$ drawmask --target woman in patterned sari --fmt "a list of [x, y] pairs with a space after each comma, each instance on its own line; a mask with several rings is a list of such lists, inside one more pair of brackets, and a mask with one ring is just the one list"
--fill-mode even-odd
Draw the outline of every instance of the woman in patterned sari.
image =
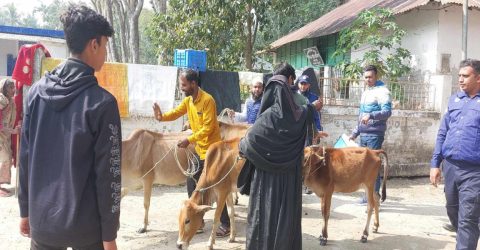
[[[11, 79], [4, 79], [0, 81], [0, 153], [0, 184], [10, 184], [11, 176], [12, 157], [11, 144], [11, 135], [19, 133], [20, 127], [14, 128], [15, 114], [15, 104], [13, 101], [13, 97], [15, 92], [15, 88], [14, 83]], [[0, 197], [6, 197], [11, 195], [10, 191], [0, 186]]]

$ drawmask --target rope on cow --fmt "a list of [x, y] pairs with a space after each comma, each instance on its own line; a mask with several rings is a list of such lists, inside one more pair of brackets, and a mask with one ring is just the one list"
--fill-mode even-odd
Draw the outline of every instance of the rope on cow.
[[199, 170], [198, 158], [194, 156], [194, 155], [189, 149], [185, 149], [187, 155], [188, 161], [188, 166], [186, 171], [184, 170], [183, 169], [178, 159], [178, 147], [175, 145], [171, 145], [169, 149], [160, 160], [156, 162], [152, 168], [143, 175], [140, 179], [142, 179], [146, 176], [157, 167], [157, 165], [172, 151], [174, 151], [174, 157], [176, 161], [177, 165], [183, 174], [188, 177], [193, 178], [193, 174], [194, 176]]
[[140, 179], [142, 179], [146, 176], [153, 170], [157, 167], [158, 163], [159, 163], [167, 156], [170, 151], [172, 151], [173, 147], [171, 146], [169, 149], [161, 159], [155, 163], [153, 167], [143, 175]]
[[[326, 148], [324, 147], [322, 147], [322, 151], [323, 155], [321, 156], [317, 154], [315, 150], [312, 150], [313, 154], [320, 158], [321, 160], [321, 165], [318, 167], [312, 172], [311, 171], [311, 154], [306, 160], [309, 164], [309, 175], [311, 175], [317, 171], [321, 168], [326, 166]], [[313, 145], [308, 147], [312, 148], [318, 148], [321, 146], [317, 145]]]
[[174, 152], [174, 157], [178, 167], [182, 173], [183, 174], [187, 177], [192, 178], [197, 184], [197, 180], [193, 177], [200, 169], [199, 159], [195, 156], [196, 155], [187, 148], [185, 151], [187, 155], [187, 159], [188, 165], [187, 170], [183, 169], [178, 158], [178, 149], [179, 148], [175, 147]]
[[[220, 121], [233, 124], [234, 123], [234, 119], [229, 116], [228, 116], [227, 112], [228, 113], [229, 108], [224, 108], [226, 109], [223, 109], [217, 117], [217, 120]], [[227, 114], [227, 118], [228, 118], [226, 122], [224, 119], [226, 113]]]
[[[229, 175], [236, 165], [240, 159], [244, 159], [242, 157], [238, 156], [235, 160], [233, 164], [229, 170], [219, 181], [214, 184], [204, 188], [196, 189], [194, 192], [196, 191], [202, 193], [209, 189], [214, 187], [220, 183]], [[203, 195], [202, 198], [203, 200]]]

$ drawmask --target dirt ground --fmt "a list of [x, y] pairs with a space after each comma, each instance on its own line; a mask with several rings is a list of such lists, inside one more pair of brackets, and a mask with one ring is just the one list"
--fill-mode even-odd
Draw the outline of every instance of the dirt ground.
[[[442, 229], [442, 224], [448, 221], [444, 205], [443, 186], [435, 188], [428, 184], [428, 178], [417, 179], [392, 179], [388, 181], [388, 199], [381, 205], [379, 234], [370, 233], [367, 244], [359, 242], [366, 219], [365, 207], [355, 204], [362, 192], [345, 195], [336, 193], [333, 198], [331, 217], [329, 223], [329, 240], [327, 246], [321, 247], [318, 240], [323, 222], [321, 218], [319, 199], [314, 195], [303, 195], [303, 216], [302, 221], [303, 249], [428, 249], [455, 249], [455, 234], [449, 232]], [[149, 231], [144, 234], [139, 234], [135, 231], [143, 225], [143, 192], [140, 190], [132, 192], [122, 200], [121, 215], [121, 225], [117, 241], [119, 249], [175, 249], [178, 229], [178, 212], [182, 200], [186, 198], [186, 186], [170, 187], [162, 186], [154, 188], [150, 211], [150, 220]], [[2, 224], [0, 228], [0, 250], [29, 249], [29, 240], [18, 233], [19, 214], [17, 200], [13, 197], [0, 198], [0, 217]], [[227, 243], [225, 239], [217, 239], [215, 249], [245, 249], [245, 231], [248, 197], [241, 195], [239, 204], [236, 208], [238, 234], [235, 243]], [[191, 249], [205, 249], [212, 222], [213, 211], [206, 213], [206, 233], [196, 235], [191, 242]]]

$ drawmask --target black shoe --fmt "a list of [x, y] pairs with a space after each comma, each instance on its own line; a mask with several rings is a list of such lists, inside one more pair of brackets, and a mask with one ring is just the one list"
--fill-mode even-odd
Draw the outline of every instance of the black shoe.
[[309, 187], [305, 186], [304, 191], [304, 193], [309, 195], [313, 193]]
[[451, 224], [449, 223], [445, 223], [444, 225], [443, 223], [443, 227], [442, 225], [443, 229], [444, 229], [450, 232], [455, 232], [457, 231], [455, 227]]

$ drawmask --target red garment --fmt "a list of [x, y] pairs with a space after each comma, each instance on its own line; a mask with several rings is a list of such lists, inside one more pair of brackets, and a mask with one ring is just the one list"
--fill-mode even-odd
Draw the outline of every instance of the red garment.
[[50, 54], [46, 48], [41, 44], [30, 44], [26, 45], [22, 45], [19, 51], [15, 66], [12, 75], [12, 79], [16, 80], [20, 85], [21, 88], [25, 84], [30, 86], [32, 84], [33, 74], [33, 63], [35, 52], [39, 48], [44, 51], [46, 57], [50, 57]]
[[[16, 114], [15, 125], [16, 127], [21, 119], [22, 121], [23, 113], [23, 85], [31, 86], [33, 79], [33, 66], [35, 57], [35, 53], [37, 49], [41, 49], [44, 51], [46, 58], [51, 56], [48, 50], [41, 44], [29, 44], [27, 45], [22, 45], [19, 51], [16, 62], [15, 67], [12, 74], [12, 79], [15, 80], [16, 90], [16, 95], [14, 96], [14, 100], [16, 107]], [[14, 166], [16, 163], [17, 139], [17, 135], [12, 135], [12, 144], [13, 160]]]

